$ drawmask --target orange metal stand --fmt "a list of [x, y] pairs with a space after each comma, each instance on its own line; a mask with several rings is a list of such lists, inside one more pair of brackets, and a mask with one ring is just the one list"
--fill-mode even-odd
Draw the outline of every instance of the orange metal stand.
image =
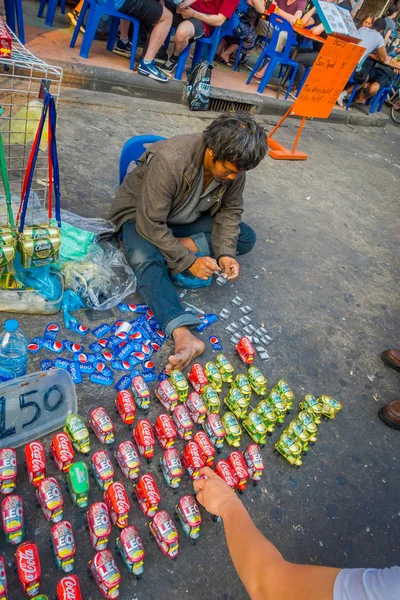
[[297, 145], [306, 119], [306, 117], [302, 117], [299, 127], [292, 149], [290, 150], [272, 138], [273, 135], [285, 120], [291, 113], [293, 107], [291, 107], [276, 125], [267, 137], [267, 144], [271, 149], [268, 154], [274, 159], [279, 160], [305, 160], [309, 157], [306, 153], [296, 150]]

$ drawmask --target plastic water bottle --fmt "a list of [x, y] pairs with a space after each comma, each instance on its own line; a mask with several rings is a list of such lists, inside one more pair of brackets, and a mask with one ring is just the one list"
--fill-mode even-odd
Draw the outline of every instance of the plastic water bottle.
[[17, 378], [26, 374], [28, 358], [28, 340], [25, 334], [19, 327], [19, 321], [11, 319], [4, 322], [4, 329], [0, 336], [0, 380], [5, 380], [14, 378], [13, 373]]

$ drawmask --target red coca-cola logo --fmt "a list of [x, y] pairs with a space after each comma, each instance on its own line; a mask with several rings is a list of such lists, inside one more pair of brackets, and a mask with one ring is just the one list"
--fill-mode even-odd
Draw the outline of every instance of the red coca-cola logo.
[[147, 500], [150, 504], [155, 505], [160, 501], [160, 496], [156, 487], [155, 482], [153, 478], [150, 474], [146, 474], [142, 476], [141, 480], [144, 487], [145, 492]]
[[69, 439], [66, 434], [61, 434], [57, 437], [58, 447], [58, 451], [60, 458], [61, 462], [65, 462], [73, 458], [73, 454], [71, 451], [71, 447]]
[[245, 336], [243, 337], [242, 337], [239, 343], [241, 345], [242, 349], [250, 353], [252, 353], [254, 352], [253, 347], [249, 339]]
[[113, 498], [115, 502], [116, 508], [116, 512], [119, 514], [124, 514], [129, 511], [130, 505], [124, 488], [122, 483], [117, 482], [112, 486], [114, 495]]
[[242, 455], [238, 452], [234, 451], [235, 452], [232, 452], [229, 458], [234, 468], [234, 469], [241, 479], [242, 478], [247, 477], [247, 472], [243, 463]]
[[78, 583], [74, 576], [70, 576], [68, 577], [64, 577], [61, 581], [62, 589], [65, 593], [63, 600], [77, 600], [77, 593], [79, 590]]
[[19, 567], [24, 574], [25, 580], [29, 582], [35, 581], [38, 575], [38, 568], [36, 560], [36, 554], [33, 548], [27, 548], [24, 550], [18, 550], [18, 561]]
[[175, 431], [173, 425], [172, 425], [170, 417], [167, 415], [162, 414], [159, 418], [161, 427], [163, 428], [163, 432], [166, 437], [171, 438], [175, 437]]
[[31, 463], [31, 467], [33, 471], [44, 470], [45, 466], [44, 457], [43, 445], [39, 442], [32, 442], [29, 447], [30, 453]]
[[192, 368], [195, 374], [200, 381], [207, 381], [203, 368], [199, 363], [195, 363]]
[[219, 474], [221, 475], [228, 485], [232, 486], [232, 487], [236, 485], [236, 482], [233, 476], [229, 466], [225, 461], [220, 461], [217, 466]]
[[150, 422], [146, 420], [143, 420], [138, 423], [139, 432], [142, 438], [144, 447], [145, 446], [152, 446], [154, 443], [154, 439]]
[[196, 467], [200, 467], [204, 466], [204, 462], [200, 453], [200, 449], [199, 448], [195, 442], [190, 442], [187, 446], [187, 452], [188, 452], [194, 466]]
[[119, 392], [120, 398], [121, 401], [123, 406], [123, 410], [126, 412], [131, 412], [135, 407], [131, 394], [126, 390], [122, 390], [124, 391]]

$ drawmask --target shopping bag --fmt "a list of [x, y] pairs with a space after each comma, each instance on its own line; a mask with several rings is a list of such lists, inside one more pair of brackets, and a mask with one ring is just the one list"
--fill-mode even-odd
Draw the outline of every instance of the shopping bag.
[[200, 61], [191, 71], [187, 81], [187, 98], [188, 96], [189, 109], [193, 111], [207, 111], [209, 107], [210, 97], [210, 88], [212, 67], [210, 63], [206, 61]]

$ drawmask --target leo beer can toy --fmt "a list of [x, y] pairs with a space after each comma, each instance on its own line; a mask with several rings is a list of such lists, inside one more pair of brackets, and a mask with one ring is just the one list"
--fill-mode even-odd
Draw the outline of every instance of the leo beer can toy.
[[46, 228], [42, 225], [37, 227], [25, 227], [20, 237], [18, 245], [21, 256], [21, 263], [24, 268], [29, 268], [48, 265], [59, 260], [60, 238], [60, 232], [58, 228]]

